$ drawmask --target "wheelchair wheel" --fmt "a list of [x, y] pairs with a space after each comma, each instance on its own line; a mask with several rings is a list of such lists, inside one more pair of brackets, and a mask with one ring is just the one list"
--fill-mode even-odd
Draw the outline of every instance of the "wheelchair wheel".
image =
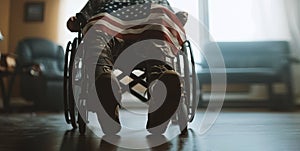
[[68, 43], [68, 44], [65, 56], [65, 63], [64, 68], [65, 66], [64, 77], [64, 104], [65, 118], [67, 123], [72, 125], [73, 129], [75, 129], [77, 128], [76, 117], [76, 108], [73, 91], [72, 84], [72, 66], [74, 62], [74, 55], [75, 55], [78, 43], [78, 41], [76, 37], [71, 44], [71, 42]]
[[64, 94], [64, 113], [66, 122], [69, 124], [71, 123], [71, 121], [69, 113], [69, 99], [68, 82], [68, 69], [69, 55], [71, 50], [70, 48], [72, 43], [70, 42], [69, 42], [66, 49], [65, 57], [64, 70], [65, 68], [64, 73], [64, 80], [63, 84]]
[[179, 55], [177, 60], [179, 60], [177, 63], [178, 70], [181, 76], [182, 88], [182, 92], [181, 101], [178, 107], [176, 119], [181, 131], [181, 135], [182, 134], [188, 133], [187, 132], [188, 123], [193, 121], [195, 114], [197, 106], [196, 91], [197, 93], [197, 83], [194, 65], [194, 61], [189, 41], [186, 41], [183, 46], [183, 54]]
[[197, 107], [198, 101], [196, 95], [197, 97], [197, 83], [198, 83], [196, 75], [194, 58], [193, 55], [191, 48], [191, 45], [189, 41], [186, 41], [184, 44], [183, 48], [184, 54], [186, 56], [183, 56], [184, 68], [184, 86], [186, 89], [184, 93], [186, 101], [185, 102], [187, 108], [188, 116], [188, 121], [191, 122], [193, 121]]

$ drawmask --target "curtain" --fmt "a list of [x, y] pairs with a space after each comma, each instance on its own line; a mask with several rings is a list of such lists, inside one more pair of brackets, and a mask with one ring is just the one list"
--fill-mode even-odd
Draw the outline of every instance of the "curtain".
[[224, 1], [220, 0], [210, 0], [208, 5], [209, 9], [209, 25], [210, 31], [212, 35], [216, 41], [249, 41], [272, 40], [287, 40], [291, 37], [288, 29], [288, 23], [286, 19], [284, 6], [285, 0], [228, 0]]
[[291, 41], [292, 55], [295, 56], [300, 56], [300, 18], [300, 1], [298, 0], [285, 0], [285, 8], [286, 16], [288, 24], [288, 28], [290, 33], [291, 38], [290, 43]]
[[256, 40], [291, 40], [291, 34], [289, 30], [289, 23], [286, 16], [286, 10], [284, 6], [285, 6], [286, 0], [251, 0], [252, 4], [252, 10], [253, 14], [252, 19], [253, 19], [254, 27], [255, 30], [253, 35]]
[[[290, 42], [291, 54], [293, 57], [300, 58], [300, 1], [298, 0], [281, 0], [285, 2], [285, 5], [282, 6], [285, 8], [286, 17], [291, 38]], [[300, 103], [300, 78], [299, 80], [300, 74], [300, 66], [299, 64], [295, 64], [292, 66], [293, 74], [293, 78], [295, 82], [294, 89], [298, 102]]]
[[[252, 0], [256, 1], [254, 6], [256, 14], [255, 16], [258, 16], [257, 21], [257, 33], [259, 33], [261, 37], [264, 37], [264, 40], [288, 40], [290, 45], [291, 51], [291, 56], [300, 59], [300, 1], [298, 0]], [[292, 73], [294, 84], [294, 91], [295, 95], [299, 101], [300, 104], [300, 79], [297, 77], [300, 77], [300, 64], [292, 64]]]

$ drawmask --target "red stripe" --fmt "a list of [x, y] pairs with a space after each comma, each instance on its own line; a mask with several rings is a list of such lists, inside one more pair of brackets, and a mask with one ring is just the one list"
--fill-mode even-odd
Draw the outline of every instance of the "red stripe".
[[131, 40], [138, 42], [138, 41], [147, 40], [156, 39], [166, 41], [171, 44], [173, 55], [174, 54], [176, 55], [178, 53], [178, 49], [177, 49], [175, 44], [171, 41], [170, 37], [163, 33], [159, 31], [155, 31], [147, 30], [145, 31], [140, 35], [132, 34], [117, 35], [119, 36], [119, 38]]
[[168, 9], [164, 7], [158, 7], [160, 8], [155, 8], [151, 9], [151, 13], [158, 13], [167, 14], [170, 19], [176, 24], [177, 24], [179, 28], [183, 31], [184, 31], [183, 25], [182, 24], [178, 17], [171, 11]]
[[[147, 25], [151, 25], [156, 26], [154, 25], [163, 26], [168, 29], [170, 33], [171, 33], [181, 41], [178, 43], [182, 43], [182, 38], [181, 40], [180, 33], [175, 29], [171, 27], [173, 26], [171, 26], [165, 21], [161, 19], [150, 20], [152, 21], [150, 22], [146, 22], [146, 24], [139, 24], [134, 26], [132, 25], [124, 25], [119, 23], [112, 19], [108, 17], [102, 17], [102, 20], [104, 20], [115, 26], [119, 27], [118, 28], [126, 30], [127, 29], [139, 29], [145, 27]], [[183, 31], [182, 31], [183, 33], [185, 32]], [[161, 22], [156, 22], [159, 21]]]
[[[174, 23], [183, 31], [185, 31], [181, 22], [175, 14], [167, 8], [166, 8], [162, 6], [157, 8], [152, 8], [150, 12], [151, 13], [159, 13], [165, 15], [167, 15], [173, 23]], [[120, 23], [114, 20], [114, 16], [110, 16], [113, 18], [111, 18], [107, 15], [103, 16], [100, 16], [90, 19], [89, 22], [92, 21], [94, 21], [102, 19], [107, 21], [117, 26], [125, 28], [130, 28], [125, 25]], [[148, 24], [154, 23], [157, 23], [162, 22], [160, 21], [164, 19], [160, 19], [162, 18], [158, 19], [153, 18], [147, 21]]]
[[[160, 18], [161, 19], [151, 19], [145, 22], [142, 22], [138, 23], [137, 21], [137, 25], [130, 25], [124, 24], [125, 22], [122, 23], [118, 22], [112, 18], [111, 18], [108, 16], [100, 16], [102, 17], [97, 17], [90, 20], [92, 21], [103, 20], [108, 22], [113, 25], [118, 27], [119, 28], [123, 29], [132, 28], [130, 29], [142, 28], [139, 26], [145, 26], [145, 24], [149, 24], [147, 25], [154, 24], [159, 24], [163, 25], [169, 29], [169, 30], [174, 26], [172, 25], [171, 25], [167, 22], [164, 20]], [[183, 29], [181, 24], [177, 25], [182, 31], [184, 34], [184, 29]], [[177, 23], [172, 20], [171, 21], [176, 24]]]
[[[146, 30], [139, 34], [123, 34], [116, 32], [108, 27], [102, 25], [98, 25], [96, 26], [91, 27], [95, 29], [92, 30], [99, 30], [99, 29], [104, 32], [114, 37], [121, 38], [119, 39], [124, 39], [132, 41], [137, 41], [153, 39], [157, 39], [166, 41], [172, 44], [173, 49], [172, 49], [174, 54], [177, 54], [178, 52], [177, 48], [175, 46], [177, 45], [173, 43], [171, 39], [174, 39], [168, 36], [168, 35], [161, 31], [153, 30]], [[181, 45], [183, 44], [182, 40], [180, 40], [179, 43]]]
[[101, 24], [101, 21], [98, 25], [97, 23], [93, 26], [92, 27], [93, 30], [100, 30], [114, 37], [117, 37], [123, 39], [137, 41], [153, 39], [157, 39], [166, 41], [172, 44], [172, 50], [174, 54], [178, 54], [178, 50], [176, 47], [177, 44], [175, 44], [171, 41], [173, 40], [178, 42], [180, 46], [182, 45], [184, 41], [185, 35], [181, 36], [177, 29], [172, 28], [176, 24], [179, 28], [183, 34], [185, 34], [184, 28], [183, 28], [182, 24], [175, 14], [168, 9], [164, 7], [160, 7], [156, 8], [152, 8], [150, 13], [154, 13], [161, 14], [161, 17], [168, 16], [172, 22], [171, 21], [172, 26], [163, 18], [150, 18], [149, 20], [143, 21], [137, 21], [137, 25], [129, 25], [127, 21], [122, 21], [118, 22], [117, 17], [109, 15], [95, 17], [90, 19], [89, 22], [91, 22], [99, 20], [105, 21], [114, 26], [118, 28], [123, 29], [126, 31], [126, 29], [136, 30], [142, 29], [143, 28], [148, 25], [151, 25], [156, 26], [160, 28], [165, 28], [169, 31], [171, 35], [170, 35], [162, 30], [161, 31], [152, 29], [147, 29], [139, 33], [133, 33], [123, 34], [116, 31], [111, 28], [111, 27]]
[[[109, 27], [106, 26], [102, 24], [97, 24], [96, 23], [95, 28], [99, 30], [103, 30], [103, 31], [108, 33], [109, 35], [114, 36], [119, 34], [118, 32], [114, 30]], [[182, 39], [181, 38], [179, 34], [175, 29], [171, 28], [170, 30], [169, 28], [170, 33], [175, 37], [176, 37], [180, 45], [181, 44], [182, 44], [184, 40]], [[146, 25], [139, 25], [140, 28], [141, 28], [145, 26]], [[157, 31], [153, 29], [152, 29], [148, 29], [146, 30]], [[139, 35], [142, 33], [137, 33], [135, 34]], [[168, 35], [168, 33], [164, 34], [167, 35]], [[139, 29], [139, 28], [135, 28], [135, 29]], [[135, 33], [131, 33], [129, 34], [133, 34]], [[161, 25], [158, 26], [161, 27]], [[126, 30], [125, 28], [124, 31]], [[130, 29], [132, 29], [131, 27]], [[162, 30], [161, 32], [163, 32]]]

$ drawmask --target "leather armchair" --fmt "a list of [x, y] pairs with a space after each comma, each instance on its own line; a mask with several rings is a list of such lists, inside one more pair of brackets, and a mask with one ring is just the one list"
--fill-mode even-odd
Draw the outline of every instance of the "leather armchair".
[[40, 38], [29, 38], [19, 41], [16, 51], [17, 57], [17, 70], [21, 72], [20, 81], [20, 86], [21, 96], [25, 98], [26, 100], [33, 101], [36, 109], [41, 110], [59, 110], [63, 109], [63, 82], [64, 60], [64, 52], [62, 47], [48, 40]]

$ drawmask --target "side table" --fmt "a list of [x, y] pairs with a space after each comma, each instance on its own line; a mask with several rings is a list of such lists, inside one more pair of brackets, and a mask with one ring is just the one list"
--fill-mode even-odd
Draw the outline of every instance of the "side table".
[[[15, 71], [16, 65], [16, 58], [15, 56], [11, 54], [7, 54], [1, 53], [0, 56], [0, 86], [2, 95], [3, 105], [4, 111], [9, 111], [10, 109], [10, 96], [11, 98], [12, 89], [16, 74], [16, 69]], [[8, 78], [8, 86], [5, 85], [4, 80], [6, 78]]]

